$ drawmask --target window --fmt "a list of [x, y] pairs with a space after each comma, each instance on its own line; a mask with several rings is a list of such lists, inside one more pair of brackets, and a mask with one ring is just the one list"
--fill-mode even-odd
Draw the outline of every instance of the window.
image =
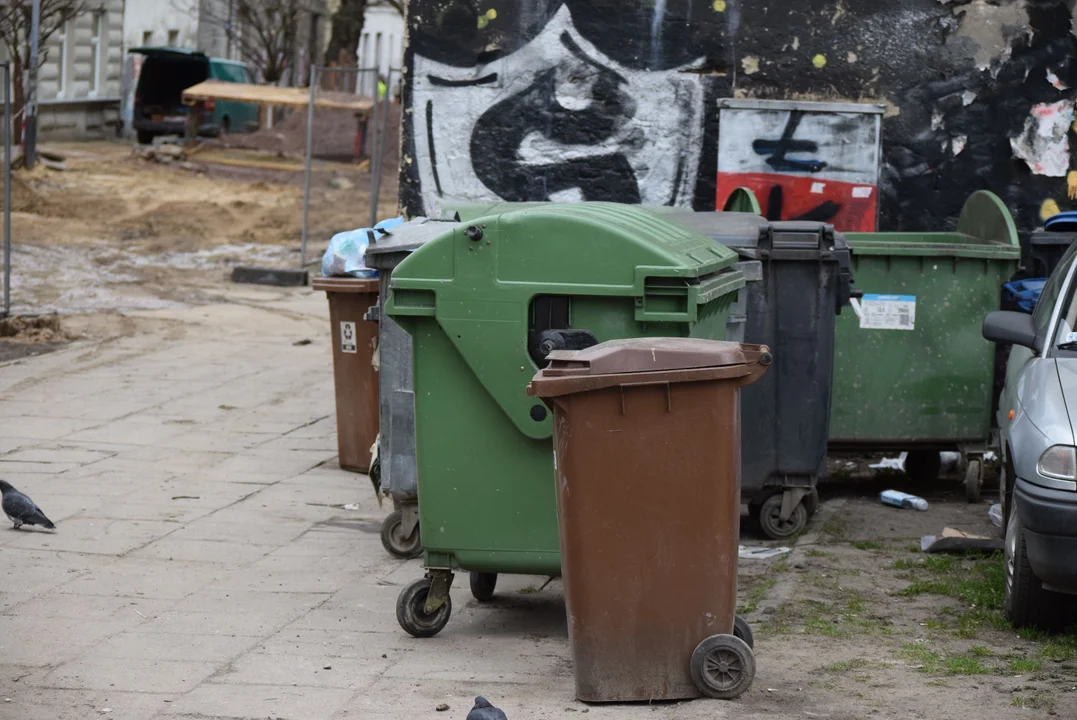
[[89, 91], [91, 95], [95, 95], [99, 89], [103, 47], [104, 49], [105, 16], [103, 12], [95, 12], [92, 17], [91, 51], [90, 62]]
[[142, 46], [148, 46], [152, 45], [154, 32], [152, 31], [142, 31]]
[[167, 36], [167, 43], [169, 47], [178, 47], [179, 43], [179, 30], [169, 30]]
[[69, 48], [68, 44], [70, 39], [73, 35], [73, 25], [72, 21], [66, 21], [59, 29], [57, 33], [58, 46], [57, 61], [57, 96], [64, 96], [68, 89], [68, 64]]

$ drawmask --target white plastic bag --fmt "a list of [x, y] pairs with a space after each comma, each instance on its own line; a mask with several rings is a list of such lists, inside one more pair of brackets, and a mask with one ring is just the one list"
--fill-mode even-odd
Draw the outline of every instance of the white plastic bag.
[[361, 278], [377, 278], [377, 271], [365, 266], [364, 257], [372, 232], [375, 239], [383, 235], [384, 231], [403, 223], [402, 216], [381, 221], [372, 228], [364, 228], [338, 233], [332, 237], [322, 261], [322, 273], [323, 277], [346, 276]]

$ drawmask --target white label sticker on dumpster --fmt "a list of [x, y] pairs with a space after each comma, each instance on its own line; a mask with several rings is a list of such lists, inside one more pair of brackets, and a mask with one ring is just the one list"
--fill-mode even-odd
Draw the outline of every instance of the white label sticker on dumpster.
[[916, 296], [898, 295], [865, 294], [860, 301], [860, 328], [868, 329], [914, 330], [916, 309]]
[[340, 323], [341, 351], [345, 353], [357, 353], [356, 338], [356, 326], [355, 322], [349, 321], [343, 321]]

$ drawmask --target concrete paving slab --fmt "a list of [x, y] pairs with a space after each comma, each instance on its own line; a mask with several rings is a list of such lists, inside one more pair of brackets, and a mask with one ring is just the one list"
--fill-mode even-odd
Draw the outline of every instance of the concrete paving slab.
[[204, 683], [180, 698], [162, 713], [162, 717], [191, 716], [203, 718], [273, 718], [277, 720], [323, 720], [348, 707], [356, 692], [347, 689], [304, 687], [283, 687], [275, 685], [240, 685], [214, 682]]
[[106, 663], [93, 656], [70, 661], [61, 665], [44, 678], [44, 686], [51, 688], [87, 689], [130, 691], [140, 691], [152, 687], [157, 693], [183, 693], [196, 687], [199, 683], [212, 675], [219, 668], [216, 663], [171, 660], [119, 659]]

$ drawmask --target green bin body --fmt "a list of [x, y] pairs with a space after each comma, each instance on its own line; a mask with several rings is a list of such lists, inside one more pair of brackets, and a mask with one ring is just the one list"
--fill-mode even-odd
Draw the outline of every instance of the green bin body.
[[412, 335], [420, 524], [427, 568], [480, 572], [557, 575], [561, 569], [556, 512], [551, 416], [542, 402], [526, 394], [527, 384], [539, 369], [534, 340], [543, 330], [588, 330], [598, 342], [621, 338], [652, 336], [723, 339], [730, 306], [745, 280], [732, 268], [737, 254], [703, 236], [671, 224], [637, 207], [590, 202], [586, 205], [550, 205], [506, 212], [459, 224], [415, 251], [394, 270], [386, 312]]
[[988, 191], [973, 193], [965, 206], [954, 233], [844, 233], [852, 252], [852, 273], [856, 288], [863, 293], [853, 313], [843, 313], [837, 320], [829, 444], [835, 450], [878, 449], [950, 448], [985, 444], [990, 434], [995, 347], [980, 335], [983, 315], [999, 307], [1001, 287], [1016, 270], [1021, 251], [1014, 222], [1000, 199]]

